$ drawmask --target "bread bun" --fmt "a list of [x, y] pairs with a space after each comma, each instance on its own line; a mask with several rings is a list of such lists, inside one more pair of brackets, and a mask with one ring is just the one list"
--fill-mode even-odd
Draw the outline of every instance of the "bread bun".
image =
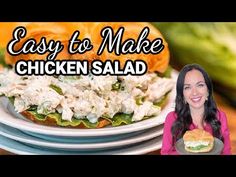
[[[32, 114], [28, 111], [24, 111], [19, 114], [23, 115], [26, 118], [30, 120], [35, 123], [42, 125], [57, 127], [61, 126], [59, 125], [58, 125], [57, 121], [51, 117], [46, 115], [45, 120], [41, 120], [37, 119], [37, 117], [33, 114]], [[97, 126], [94, 128], [100, 128], [105, 127], [111, 124], [112, 123], [107, 120], [102, 118], [99, 118]], [[81, 129], [88, 128], [82, 123], [79, 124], [75, 126], [67, 125], [62, 127], [73, 128], [83, 128]]]
[[211, 151], [214, 146], [214, 137], [208, 132], [204, 130], [200, 129], [196, 129], [187, 131], [186, 132], [183, 137], [183, 139], [185, 146], [185, 150], [189, 152], [193, 152], [197, 153], [202, 152], [207, 152]]
[[213, 136], [208, 132], [202, 129], [196, 129], [187, 131], [186, 132], [183, 137], [183, 140], [186, 141], [208, 141], [213, 142], [214, 140]]
[[[60, 52], [56, 58], [57, 60], [64, 59], [85, 59], [91, 61], [95, 59], [99, 59], [103, 61], [108, 59], [113, 60], [119, 60], [122, 67], [127, 59], [133, 60], [140, 59], [146, 62], [148, 67], [148, 71], [152, 72], [157, 71], [161, 73], [165, 72], [168, 66], [169, 62], [170, 55], [168, 45], [159, 30], [150, 23], [138, 22], [96, 22], [76, 23], [62, 22], [40, 23], [33, 22], [29, 23], [16, 23], [13, 25], [17, 26], [22, 25], [27, 29], [27, 33], [25, 37], [20, 40], [15, 47], [15, 50], [19, 50], [22, 46], [26, 40], [32, 38], [39, 42], [42, 37], [45, 37], [47, 41], [52, 40], [61, 41], [65, 48]], [[125, 29], [122, 39], [122, 43], [127, 39], [132, 38], [136, 41], [139, 35], [144, 27], [149, 27], [150, 31], [147, 37], [150, 41], [152, 41], [157, 38], [161, 38], [163, 42], [164, 48], [160, 53], [156, 54], [145, 54], [142, 52], [139, 54], [136, 53], [132, 54], [122, 54], [118, 56], [113, 52], [109, 53], [106, 48], [102, 54], [98, 56], [97, 53], [102, 41], [102, 38], [100, 34], [101, 30], [107, 26], [111, 26], [115, 34], [120, 27], [124, 27]], [[68, 47], [69, 41], [72, 35], [75, 30], [79, 30], [80, 34], [78, 38], [81, 40], [85, 38], [89, 38], [93, 46], [93, 49], [82, 54], [73, 54], [68, 53]], [[15, 56], [10, 55], [6, 52], [5, 60], [8, 65], [14, 65], [18, 60], [22, 59], [26, 60], [45, 59], [48, 53], [43, 54], [45, 55], [33, 54], [22, 54]], [[7, 31], [12, 34], [13, 27], [10, 27], [11, 31]], [[4, 44], [6, 45], [6, 41]]]

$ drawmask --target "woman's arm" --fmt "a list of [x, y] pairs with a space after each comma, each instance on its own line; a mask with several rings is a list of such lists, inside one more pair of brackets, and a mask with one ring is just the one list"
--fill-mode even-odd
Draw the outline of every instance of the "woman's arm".
[[220, 115], [221, 129], [222, 135], [224, 139], [224, 148], [222, 152], [223, 155], [230, 155], [231, 153], [230, 135], [228, 127], [227, 118], [225, 113], [221, 111], [220, 112], [219, 111]]
[[174, 112], [170, 112], [167, 116], [164, 124], [164, 130], [163, 134], [162, 145], [161, 154], [164, 155], [174, 155], [178, 154], [175, 149], [172, 145], [172, 138], [171, 129], [173, 122], [174, 124], [175, 118], [175, 114]]

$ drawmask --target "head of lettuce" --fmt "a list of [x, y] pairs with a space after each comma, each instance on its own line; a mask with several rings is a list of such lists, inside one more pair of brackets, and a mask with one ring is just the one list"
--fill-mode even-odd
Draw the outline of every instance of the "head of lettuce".
[[223, 95], [229, 99], [236, 106], [236, 23], [193, 23], [179, 23], [154, 23], [155, 26], [159, 28], [169, 44], [170, 50], [172, 54], [173, 59], [171, 61], [176, 64], [177, 63], [181, 65], [192, 63], [197, 63], [203, 66], [214, 81], [215, 85], [214, 89], [219, 91]]

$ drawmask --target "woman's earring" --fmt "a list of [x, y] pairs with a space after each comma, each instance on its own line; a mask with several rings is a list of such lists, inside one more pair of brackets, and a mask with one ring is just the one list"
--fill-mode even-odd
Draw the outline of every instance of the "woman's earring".
[[208, 92], [206, 99], [207, 102], [208, 100], [209, 94]]

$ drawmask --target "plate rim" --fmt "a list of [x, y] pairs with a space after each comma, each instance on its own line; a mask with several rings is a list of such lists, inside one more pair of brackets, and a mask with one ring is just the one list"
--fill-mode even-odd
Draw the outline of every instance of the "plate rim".
[[[104, 152], [100, 152], [96, 153], [97, 152], [92, 152], [86, 153], [90, 155], [140, 155], [148, 153], [160, 149], [162, 144], [162, 136], [159, 136], [152, 139], [138, 144], [139, 145], [134, 145], [130, 147], [124, 147], [117, 150], [104, 150]], [[0, 136], [0, 148], [1, 148], [10, 152], [13, 153], [21, 155], [51, 155], [55, 154], [56, 155], [60, 155], [60, 153], [56, 153], [51, 150], [38, 149], [34, 147], [28, 146], [24, 144], [11, 139], [9, 139], [1, 135]], [[77, 155], [75, 154], [86, 155], [83, 151], [82, 153], [74, 151], [66, 151], [65, 153], [61, 153], [61, 154], [70, 155]], [[11, 144], [10, 146], [9, 148], [9, 144]], [[4, 141], [4, 143], [1, 142]], [[28, 149], [23, 149], [26, 148]]]
[[[75, 150], [84, 149], [90, 149], [88, 150], [95, 149], [105, 149], [118, 147], [125, 146], [133, 144], [152, 139], [163, 134], [163, 126], [157, 126], [139, 134], [135, 135], [131, 137], [127, 137], [123, 139], [112, 141], [105, 142], [91, 143], [70, 143], [52, 142], [49, 140], [45, 140], [35, 137], [29, 135], [14, 128], [6, 126], [6, 125], [2, 126], [0, 123], [1, 130], [0, 131], [0, 135], [4, 136], [5, 137], [19, 142], [26, 143], [30, 145], [34, 145], [43, 147], [61, 149]], [[18, 130], [15, 133], [14, 130]]]

